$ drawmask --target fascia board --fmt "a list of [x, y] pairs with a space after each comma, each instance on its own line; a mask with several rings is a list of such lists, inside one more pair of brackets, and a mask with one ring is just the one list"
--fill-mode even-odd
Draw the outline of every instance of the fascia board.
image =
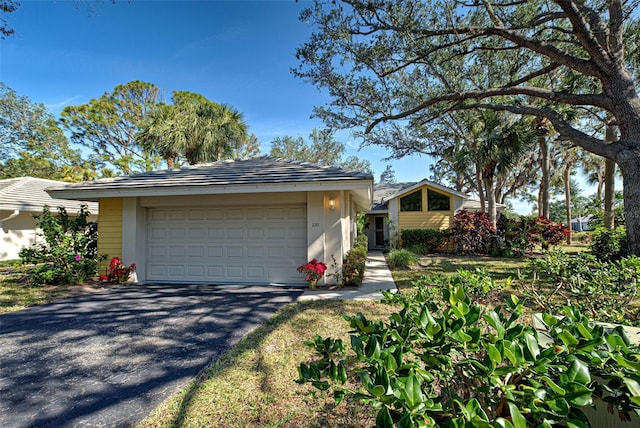
[[71, 199], [95, 201], [101, 198], [118, 197], [163, 196], [179, 196], [249, 193], [291, 192], [306, 191], [330, 191], [353, 190], [368, 190], [372, 188], [372, 180], [343, 180], [341, 181], [330, 181], [283, 183], [255, 184], [200, 186], [141, 187], [135, 187], [116, 189], [50, 189], [46, 191], [53, 197], [61, 199]]

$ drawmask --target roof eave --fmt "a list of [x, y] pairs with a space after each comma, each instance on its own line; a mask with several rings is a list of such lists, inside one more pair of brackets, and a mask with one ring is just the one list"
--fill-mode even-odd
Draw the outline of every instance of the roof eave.
[[371, 179], [350, 179], [348, 180], [314, 181], [306, 182], [267, 183], [255, 184], [242, 184], [186, 186], [152, 187], [142, 187], [91, 189], [72, 188], [68, 189], [53, 188], [45, 190], [53, 197], [63, 199], [69, 199], [93, 201], [97, 201], [102, 198], [118, 197], [167, 196], [208, 195], [267, 192], [328, 191], [351, 190], [371, 190], [373, 183]]

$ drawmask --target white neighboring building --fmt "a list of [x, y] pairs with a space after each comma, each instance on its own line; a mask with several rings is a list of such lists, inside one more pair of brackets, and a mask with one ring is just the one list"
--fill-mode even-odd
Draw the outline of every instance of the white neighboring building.
[[579, 216], [575, 218], [571, 219], [571, 230], [579, 232], [592, 230], [590, 224], [593, 218], [592, 214], [585, 216]]
[[[28, 177], [15, 178], [0, 180], [0, 260], [9, 260], [19, 258], [18, 254], [20, 250], [33, 244], [37, 232], [35, 216], [40, 214], [44, 206], [49, 206], [53, 214], [57, 213], [57, 207], [63, 206], [69, 215], [73, 216], [78, 213], [83, 202], [70, 200], [54, 199], [44, 190], [49, 187], [67, 184], [57, 181]], [[91, 215], [90, 219], [95, 222], [98, 212], [98, 204], [93, 202], [85, 202]]]

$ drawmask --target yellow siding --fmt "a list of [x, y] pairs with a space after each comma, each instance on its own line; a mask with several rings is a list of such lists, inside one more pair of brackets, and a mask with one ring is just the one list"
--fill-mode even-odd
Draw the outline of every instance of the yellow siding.
[[[428, 211], [427, 190], [429, 189], [444, 195], [448, 194], [426, 185], [420, 188], [422, 195], [422, 211], [400, 211], [400, 203], [398, 203], [398, 238], [400, 238], [402, 230], [411, 229], [424, 229], [445, 230], [450, 228], [453, 224], [454, 211]], [[454, 206], [453, 195], [448, 195], [450, 199], [450, 207]], [[416, 191], [418, 189], [414, 189], [406, 194], [408, 194]]]
[[[450, 200], [450, 207], [454, 206], [453, 195], [441, 191], [426, 185], [420, 188], [422, 199], [422, 211], [400, 211], [400, 203], [398, 203], [398, 227], [399, 231], [407, 229], [427, 229], [444, 230], [450, 228], [453, 222], [453, 211], [428, 211], [427, 190], [431, 190], [440, 194], [449, 196]], [[415, 192], [418, 189], [414, 189], [410, 192], [407, 192], [407, 194]]]
[[103, 267], [108, 265], [112, 257], [122, 257], [122, 198], [104, 198], [99, 200], [98, 235], [98, 254], [107, 256], [106, 260], [102, 262]]
[[423, 212], [399, 212], [399, 230], [412, 229], [427, 229], [444, 230], [451, 227], [451, 220], [454, 214], [450, 211], [434, 211], [430, 212], [427, 211]]

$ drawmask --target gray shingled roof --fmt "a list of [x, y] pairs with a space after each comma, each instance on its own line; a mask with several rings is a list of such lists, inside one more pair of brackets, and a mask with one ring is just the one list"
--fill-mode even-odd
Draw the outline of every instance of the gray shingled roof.
[[[45, 204], [53, 209], [63, 205], [69, 214], [78, 214], [82, 202], [74, 200], [53, 199], [44, 189], [54, 186], [61, 186], [67, 184], [58, 181], [29, 177], [15, 178], [0, 180], [0, 210], [4, 210], [11, 211], [16, 210], [32, 212], [41, 212]], [[98, 214], [98, 203], [85, 203], [92, 214]]]
[[132, 175], [91, 181], [63, 186], [54, 186], [47, 190], [62, 197], [67, 197], [71, 194], [78, 195], [96, 195], [113, 194], [115, 190], [133, 196], [143, 194], [146, 189], [150, 190], [149, 194], [161, 192], [165, 194], [179, 194], [184, 191], [210, 193], [217, 188], [226, 188], [231, 189], [243, 186], [259, 185], [293, 185], [307, 183], [320, 183], [324, 182], [343, 183], [346, 189], [351, 182], [373, 181], [371, 174], [302, 162], [292, 161], [266, 156], [247, 159], [221, 161], [172, 169], [153, 171]]
[[372, 211], [386, 211], [387, 207], [386, 203], [387, 199], [394, 195], [398, 193], [403, 189], [408, 188], [416, 184], [416, 182], [404, 182], [400, 183], [379, 183], [374, 186], [373, 200], [372, 207]]

